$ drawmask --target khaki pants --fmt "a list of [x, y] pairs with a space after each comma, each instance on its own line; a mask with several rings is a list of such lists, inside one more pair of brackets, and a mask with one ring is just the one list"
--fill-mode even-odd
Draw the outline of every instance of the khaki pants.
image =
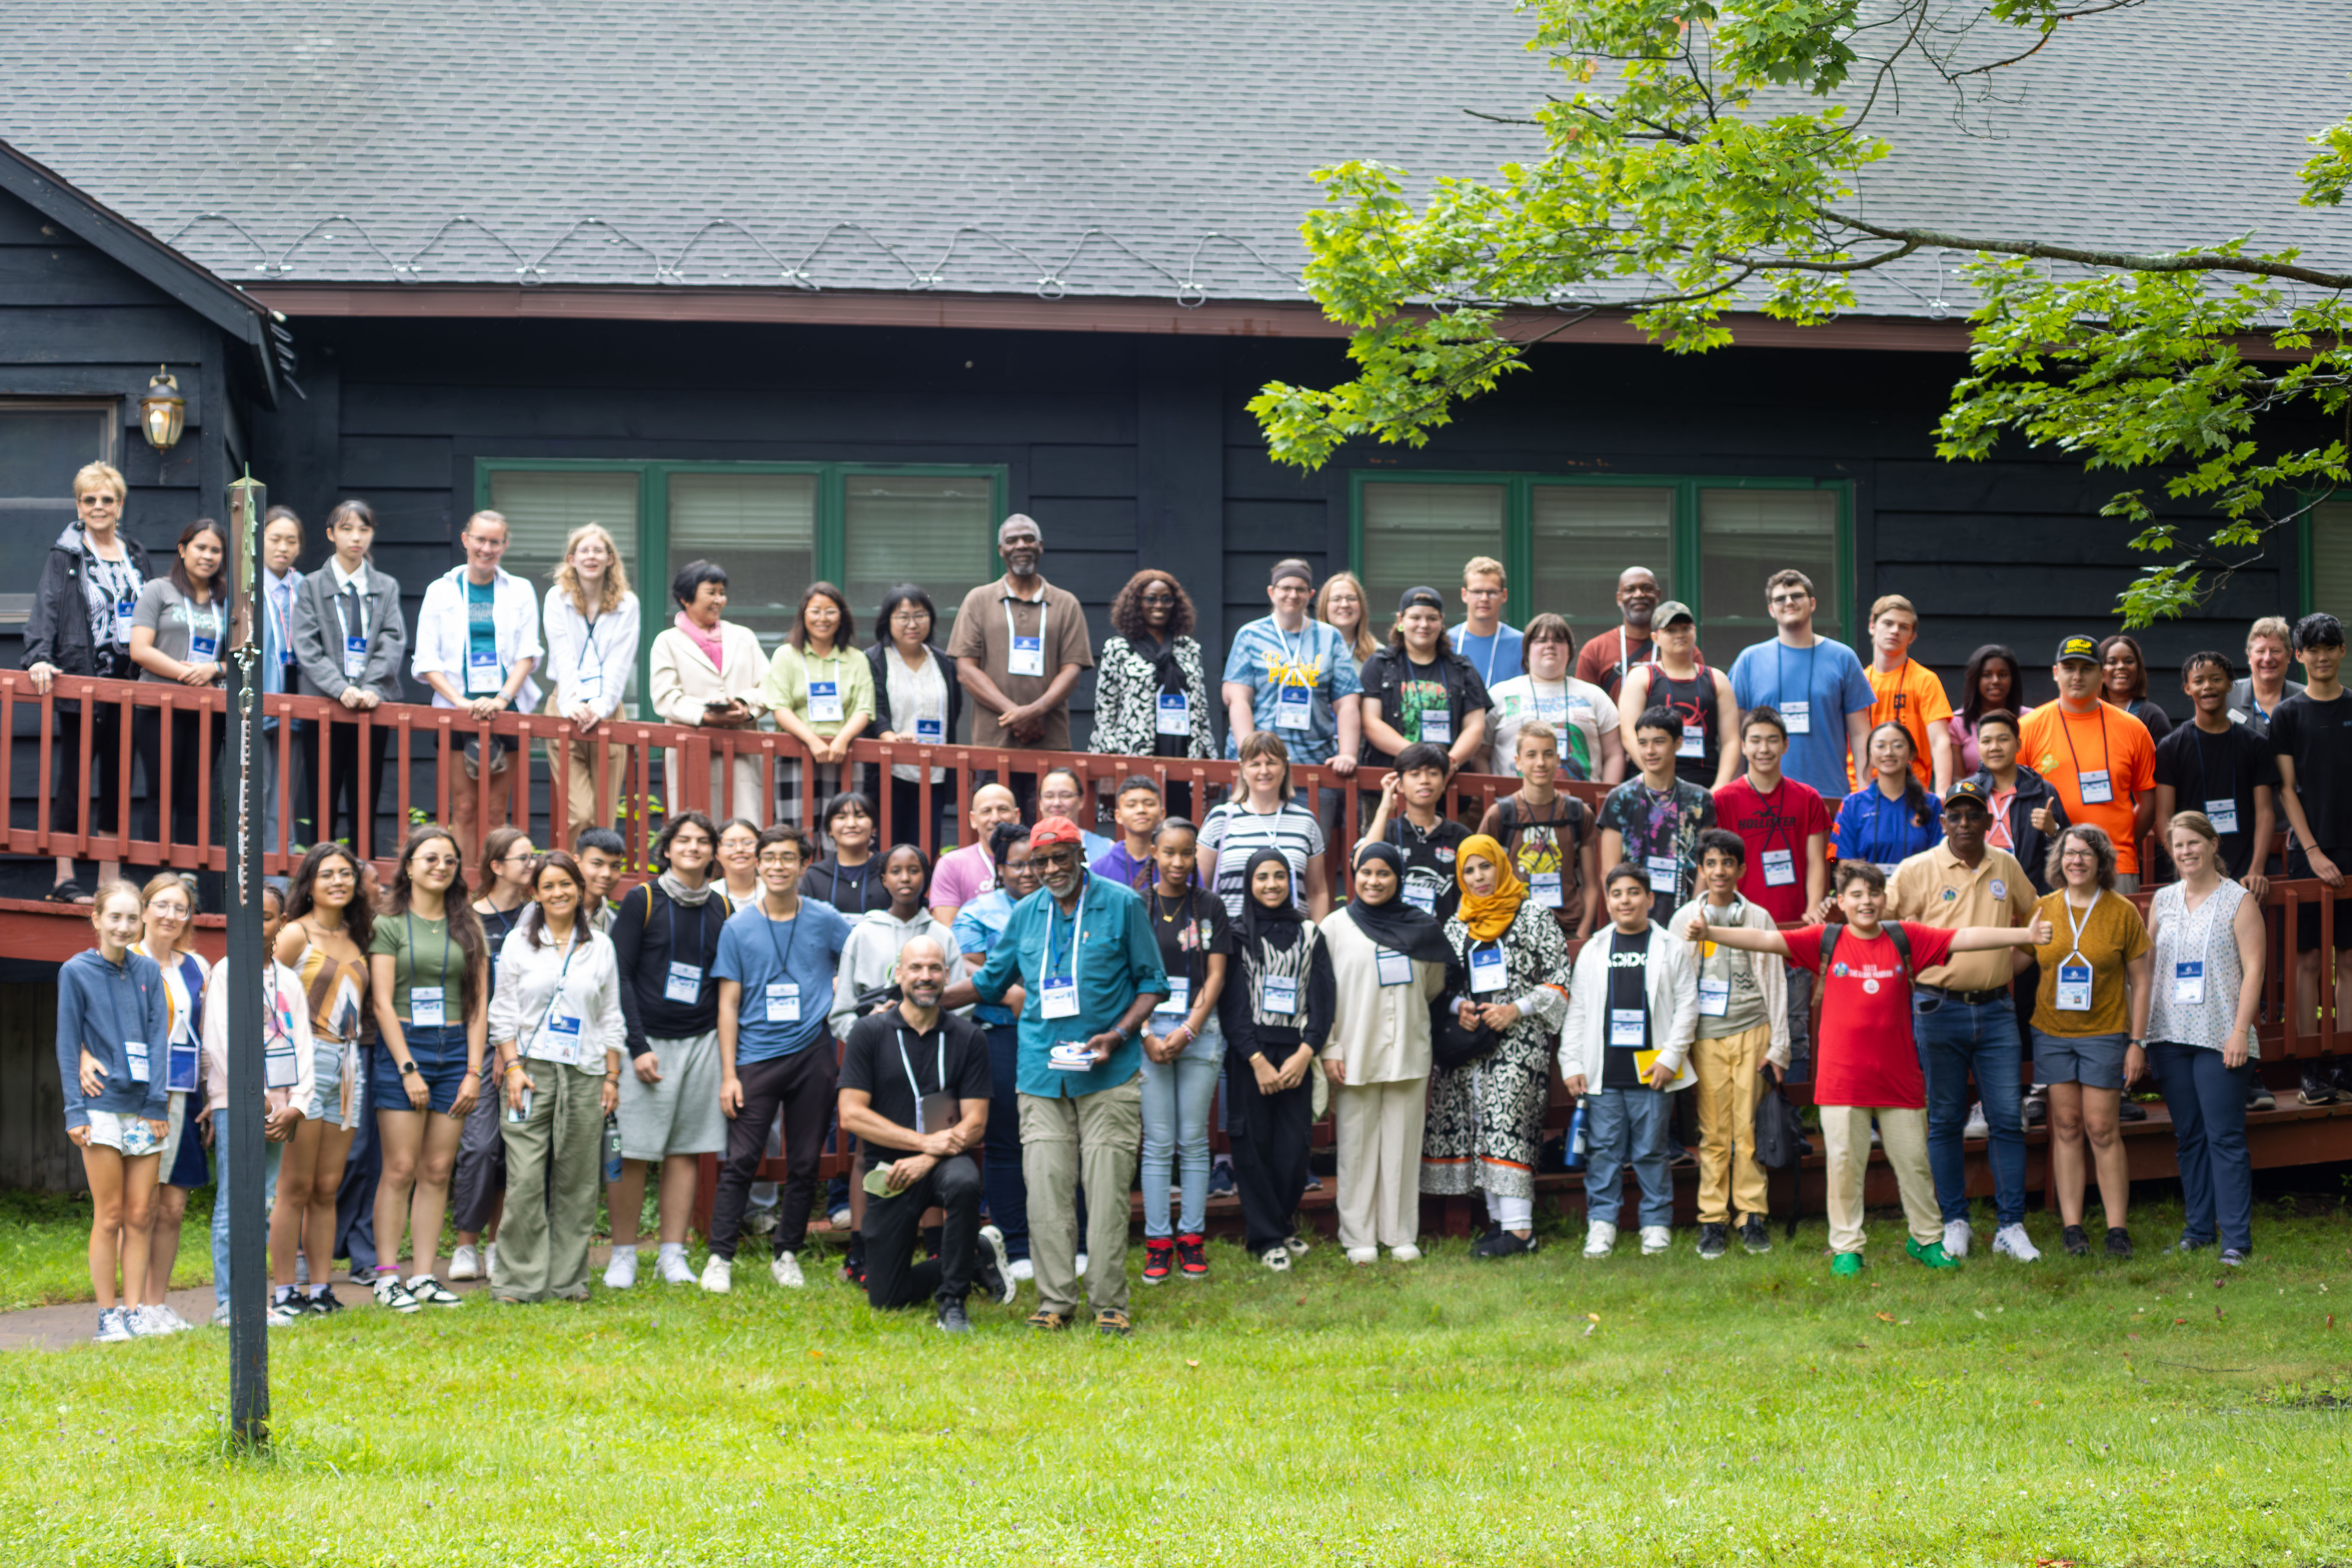
[[587, 1297], [588, 1253], [601, 1185], [604, 1115], [601, 1106], [603, 1074], [543, 1061], [528, 1061], [524, 1070], [535, 1086], [530, 1115], [520, 1124], [509, 1120], [501, 1109], [499, 1126], [505, 1141], [509, 1186], [492, 1280], [493, 1295], [526, 1301]]
[[1417, 1079], [1334, 1087], [1333, 1095], [1337, 1152], [1336, 1179], [1340, 1245], [1348, 1249], [1414, 1245], [1418, 1237], [1420, 1159], [1426, 1115], [1427, 1079]]
[[[567, 738], [548, 742], [551, 771], [560, 766], [564, 772], [566, 821], [562, 847], [568, 849], [577, 843], [580, 833], [590, 827], [612, 827], [615, 818], [614, 804], [626, 778], [629, 752], [619, 745], [606, 745], [607, 784], [600, 796], [594, 786], [595, 748], [593, 742]], [[546, 711], [559, 716], [574, 698], [559, 686]]]
[[1130, 1197], [1142, 1131], [1140, 1072], [1115, 1088], [1078, 1097], [1018, 1096], [1023, 1174], [1026, 1188], [1030, 1248], [1041, 1310], [1074, 1314], [1078, 1302], [1076, 1201], [1082, 1181], [1087, 1209], [1086, 1297], [1096, 1311], [1127, 1311], [1129, 1296], [1126, 1259], [1130, 1225]]
[[1736, 1034], [1696, 1041], [1692, 1051], [1700, 1133], [1697, 1218], [1701, 1224], [1729, 1224], [1734, 1217], [1760, 1216], [1769, 1212], [1768, 1181], [1754, 1157], [1754, 1128], [1760, 1068], [1771, 1039], [1769, 1024]]
[[1823, 1106], [1819, 1108], [1826, 1155], [1826, 1202], [1831, 1247], [1836, 1253], [1861, 1253], [1864, 1246], [1865, 1174], [1871, 1153], [1870, 1129], [1874, 1113], [1877, 1120], [1883, 1149], [1895, 1173], [1911, 1238], [1924, 1244], [1941, 1241], [1942, 1225], [1927, 1151], [1925, 1110]]

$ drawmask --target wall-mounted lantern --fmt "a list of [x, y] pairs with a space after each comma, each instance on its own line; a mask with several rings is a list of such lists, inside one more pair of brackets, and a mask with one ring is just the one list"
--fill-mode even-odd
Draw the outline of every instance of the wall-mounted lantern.
[[152, 379], [147, 394], [140, 399], [142, 432], [150, 445], [159, 451], [167, 451], [176, 444], [184, 428], [186, 404], [167, 367], [159, 366], [159, 374]]

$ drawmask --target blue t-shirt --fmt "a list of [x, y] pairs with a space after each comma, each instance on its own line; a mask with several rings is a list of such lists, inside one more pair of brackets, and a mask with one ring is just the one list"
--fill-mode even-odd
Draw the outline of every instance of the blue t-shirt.
[[[485, 659], [493, 664], [499, 664], [495, 607], [497, 582], [478, 585], [468, 577], [464, 580], [468, 620], [469, 670], [477, 659]], [[503, 665], [499, 664], [499, 680], [502, 685], [506, 674]], [[461, 689], [472, 692], [472, 682], [461, 683]]]
[[803, 896], [793, 919], [776, 922], [764, 913], [764, 898], [749, 903], [729, 919], [721, 932], [712, 976], [741, 985], [736, 1059], [739, 1066], [792, 1056], [829, 1037], [827, 1024], [837, 960], [852, 928], [849, 921], [831, 905]]
[[[1013, 910], [1013, 900], [1002, 887], [988, 889], [960, 908], [950, 929], [959, 953], [985, 955], [992, 952]], [[973, 1017], [984, 1026], [1000, 1027], [1014, 1023], [1014, 1015], [1003, 1005], [982, 1002], [975, 1005]]]
[[1506, 623], [1497, 622], [1497, 632], [1491, 637], [1472, 637], [1465, 623], [1448, 629], [1449, 644], [1479, 673], [1483, 683], [1490, 689], [1500, 680], [1512, 679], [1527, 673], [1522, 667], [1523, 633]]
[[[1731, 667], [1730, 678], [1736, 702], [1742, 712], [1767, 705], [1779, 710], [1792, 731], [1781, 772], [1812, 787], [1826, 801], [1837, 800], [1848, 792], [1846, 717], [1869, 711], [1875, 699], [1858, 657], [1845, 645], [1818, 638], [1811, 649], [1796, 649], [1775, 639], [1743, 649]], [[1808, 703], [1803, 734], [1788, 709], [1791, 701]]]
[[[1250, 686], [1255, 726], [1282, 738], [1292, 763], [1311, 763], [1329, 761], [1337, 752], [1336, 700], [1362, 692], [1356, 664], [1336, 628], [1309, 617], [1297, 633], [1284, 633], [1271, 615], [1245, 624], [1235, 635], [1221, 680]], [[1279, 694], [1286, 687], [1307, 691], [1303, 710], [1305, 726], [1284, 723]], [[1236, 757], [1238, 742], [1228, 734], [1225, 757]]]
[[[1837, 815], [1832, 843], [1838, 859], [1869, 861], [1887, 869], [1938, 843], [1943, 836], [1940, 816], [1934, 796], [1926, 797], [1924, 813], [1915, 813], [1906, 798], [1889, 799], [1874, 781], [1844, 800]], [[1914, 818], [1924, 814], [1924, 824]]]

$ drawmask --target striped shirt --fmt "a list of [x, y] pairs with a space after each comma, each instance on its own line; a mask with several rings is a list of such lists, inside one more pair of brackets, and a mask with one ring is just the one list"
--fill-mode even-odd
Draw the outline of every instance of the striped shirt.
[[1326, 847], [1322, 827], [1311, 812], [1297, 802], [1285, 802], [1277, 812], [1267, 814], [1254, 813], [1239, 801], [1228, 801], [1214, 807], [1201, 826], [1198, 844], [1216, 856], [1216, 889], [1234, 922], [1241, 921], [1245, 893], [1244, 879], [1250, 858], [1261, 848], [1280, 850], [1290, 866], [1294, 905], [1306, 909], [1305, 882], [1307, 862], [1323, 854]]

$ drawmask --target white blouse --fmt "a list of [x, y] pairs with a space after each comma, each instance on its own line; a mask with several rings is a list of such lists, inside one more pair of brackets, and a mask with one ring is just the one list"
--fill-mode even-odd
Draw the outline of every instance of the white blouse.
[[608, 1053], [624, 1049], [626, 1026], [621, 1005], [616, 955], [609, 938], [583, 922], [575, 925], [572, 940], [561, 948], [542, 944], [543, 931], [526, 935], [520, 928], [501, 946], [495, 990], [488, 1013], [488, 1034], [493, 1047], [520, 1040], [522, 1058], [567, 1065], [600, 1074], [607, 1070]]
[[586, 703], [604, 720], [620, 715], [638, 651], [640, 604], [635, 593], [625, 593], [619, 605], [590, 620], [580, 613], [571, 594], [559, 585], [550, 587], [544, 601], [543, 629], [547, 653], [547, 671], [564, 703]]
[[[954, 737], [944, 734], [948, 708], [947, 687], [936, 652], [929, 652], [919, 671], [909, 667], [895, 642], [885, 649], [883, 662], [888, 703], [894, 732], [910, 737], [915, 734], [915, 722], [918, 718], [933, 719], [941, 725], [942, 743], [951, 743]], [[915, 764], [893, 763], [892, 777], [904, 782], [919, 783], [919, 770]], [[946, 769], [932, 768], [932, 784], [944, 784]]]

